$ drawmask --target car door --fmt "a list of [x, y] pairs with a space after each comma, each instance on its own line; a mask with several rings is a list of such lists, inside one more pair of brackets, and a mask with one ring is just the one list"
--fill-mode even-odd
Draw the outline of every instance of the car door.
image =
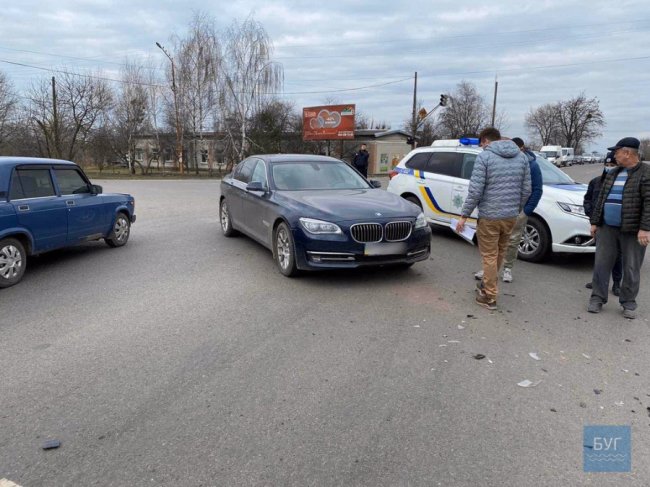
[[[462, 210], [463, 205], [468, 194], [469, 182], [470, 181], [476, 158], [478, 154], [474, 153], [462, 153], [462, 167], [460, 177], [456, 178], [452, 186], [452, 198], [451, 202], [454, 213], [460, 214]], [[478, 208], [475, 208], [467, 222], [472, 226], [475, 226], [478, 215]]]
[[76, 167], [60, 167], [54, 166], [53, 171], [56, 184], [68, 210], [68, 222], [67, 241], [71, 243], [90, 238], [103, 237], [107, 226], [107, 209], [103, 204], [103, 198], [91, 193], [90, 184]]
[[242, 196], [242, 213], [252, 236], [261, 241], [266, 245], [271, 245], [268, 241], [268, 227], [270, 224], [268, 220], [269, 198], [270, 196], [266, 165], [264, 161], [257, 159], [254, 166], [250, 182], [260, 182], [267, 191], [264, 193], [257, 191], [246, 191]]
[[253, 158], [248, 158], [238, 164], [233, 172], [233, 176], [230, 181], [231, 189], [226, 197], [228, 201], [228, 205], [232, 219], [235, 223], [234, 224], [237, 228], [245, 232], [250, 232], [249, 225], [243, 212], [243, 198], [246, 193], [246, 187], [251, 180], [253, 171], [257, 160]]
[[66, 242], [68, 221], [65, 201], [56, 194], [49, 166], [23, 166], [15, 168], [11, 176], [10, 197], [10, 202], [14, 208], [19, 226], [26, 228], [32, 235], [34, 240], [33, 252], [37, 253], [65, 246]]
[[442, 223], [447, 224], [460, 213], [460, 210], [455, 211], [452, 205], [452, 189], [454, 185], [459, 179], [462, 168], [462, 154], [459, 153], [455, 152], [432, 152], [430, 158], [427, 162], [424, 174], [425, 182], [429, 199], [428, 203], [434, 208], [436, 215], [436, 219]]
[[420, 152], [414, 154], [404, 164], [405, 168], [409, 169], [409, 177], [413, 177], [415, 184], [414, 190], [422, 203], [423, 211], [428, 219], [441, 222], [440, 212], [435, 203], [435, 196], [433, 196], [425, 178], [427, 164], [431, 156], [431, 152]]

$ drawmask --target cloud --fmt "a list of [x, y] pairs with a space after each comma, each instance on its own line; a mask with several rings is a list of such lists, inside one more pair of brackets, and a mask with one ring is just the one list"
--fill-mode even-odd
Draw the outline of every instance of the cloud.
[[[647, 134], [649, 129], [645, 113], [650, 97], [647, 93], [650, 59], [623, 62], [616, 59], [647, 56], [645, 49], [649, 42], [648, 19], [641, 18], [646, 6], [645, 0], [594, 1], [587, 4], [582, 0], [502, 1], [490, 7], [467, 0], [445, 0], [409, 3], [408, 7], [388, 0], [314, 2], [287, 0], [220, 2], [217, 10], [206, 3], [193, 0], [181, 3], [171, 0], [57, 0], [26, 0], [3, 7], [0, 25], [4, 37], [0, 42], [0, 59], [42, 66], [68, 66], [76, 69], [117, 70], [126, 57], [141, 63], [148, 57], [164, 61], [154, 42], [172, 47], [171, 36], [183, 35], [194, 12], [203, 11], [214, 16], [220, 28], [226, 28], [235, 17], [241, 21], [251, 14], [264, 25], [275, 46], [275, 55], [285, 68], [285, 92], [329, 92], [281, 96], [295, 102], [296, 107], [316, 105], [329, 98], [356, 104], [358, 109], [375, 120], [386, 120], [396, 129], [411, 115], [413, 80], [352, 91], [335, 91], [370, 86], [406, 78], [418, 72], [418, 97], [428, 109], [436, 104], [440, 93], [451, 91], [462, 79], [475, 83], [484, 98], [491, 102], [495, 73], [499, 80], [498, 109], [507, 112], [511, 133], [525, 134], [523, 120], [528, 108], [574, 96], [583, 91], [590, 97], [599, 97], [607, 122], [604, 137], [595, 144], [594, 150], [625, 134]], [[48, 73], [0, 63], [0, 67], [20, 89]], [[638, 12], [639, 18], [631, 18], [627, 12]], [[89, 60], [64, 58], [60, 55], [84, 58]], [[16, 51], [20, 49], [41, 54]]]

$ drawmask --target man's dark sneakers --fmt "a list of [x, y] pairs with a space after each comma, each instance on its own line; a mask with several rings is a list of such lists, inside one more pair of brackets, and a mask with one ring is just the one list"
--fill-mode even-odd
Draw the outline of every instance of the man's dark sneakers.
[[618, 282], [614, 282], [612, 288], [612, 293], [616, 296], [620, 296], [620, 283]]
[[602, 309], [603, 304], [600, 302], [595, 301], [591, 301], [588, 306], [587, 311], [590, 313], [600, 313]]
[[476, 303], [481, 306], [484, 307], [489, 310], [496, 310], [497, 308], [497, 304], [495, 299], [491, 299], [489, 298], [484, 294], [478, 294], [476, 298]]

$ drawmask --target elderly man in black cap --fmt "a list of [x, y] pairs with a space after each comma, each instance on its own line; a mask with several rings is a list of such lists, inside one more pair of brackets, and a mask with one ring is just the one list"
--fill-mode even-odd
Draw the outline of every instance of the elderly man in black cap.
[[617, 257], [617, 245], [620, 245], [623, 263], [623, 276], [619, 299], [625, 318], [632, 319], [636, 318], [637, 299], [640, 283], [640, 270], [644, 259], [646, 247], [650, 241], [650, 166], [641, 162], [639, 153], [640, 141], [632, 137], [627, 137], [620, 140], [615, 146], [608, 149], [614, 152], [618, 167], [609, 173], [604, 180], [600, 194], [591, 216], [591, 232], [594, 237], [598, 232], [598, 238], [592, 283], [592, 293], [588, 308], [590, 313], [599, 313], [607, 301], [610, 276]]

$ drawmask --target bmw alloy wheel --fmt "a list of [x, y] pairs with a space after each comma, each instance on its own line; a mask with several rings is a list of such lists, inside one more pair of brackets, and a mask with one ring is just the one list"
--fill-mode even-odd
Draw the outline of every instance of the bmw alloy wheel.
[[291, 262], [291, 244], [286, 228], [282, 225], [278, 230], [276, 238], [276, 250], [277, 254], [278, 264], [283, 271], [287, 270]]
[[540, 245], [540, 235], [538, 231], [531, 224], [526, 224], [522, 236], [521, 240], [519, 244], [519, 252], [524, 255], [531, 255], [535, 253], [538, 249]]
[[229, 227], [230, 219], [227, 205], [224, 201], [221, 205], [220, 219], [223, 232], [225, 233], [228, 229]]

